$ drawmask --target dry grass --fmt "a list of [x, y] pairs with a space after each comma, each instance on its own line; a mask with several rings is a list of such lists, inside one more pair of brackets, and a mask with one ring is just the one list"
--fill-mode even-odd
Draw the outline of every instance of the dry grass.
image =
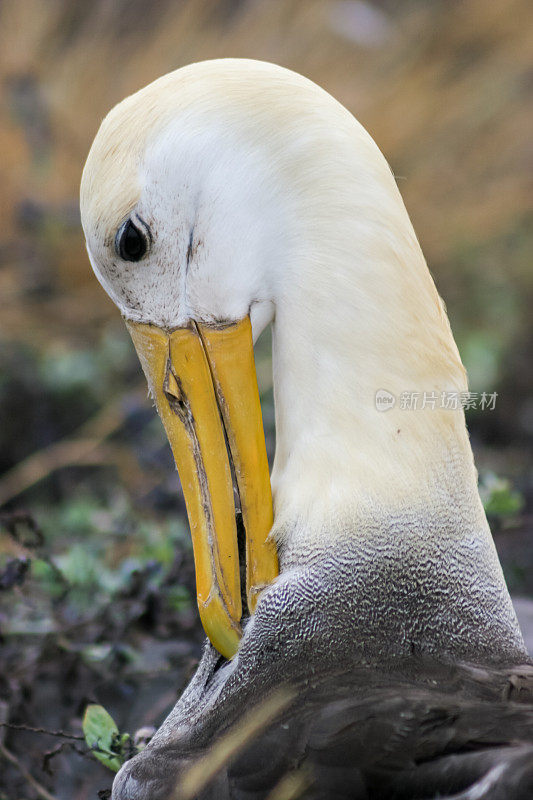
[[[293, 0], [231, 3], [206, 0], [154, 3], [148, 13], [144, 4], [124, 0], [68, 3], [64, 0], [5, 0], [0, 9], [0, 50], [3, 55], [0, 76], [4, 89], [0, 109], [1, 180], [0, 237], [7, 267], [1, 272], [2, 318], [11, 336], [35, 339], [46, 331], [48, 337], [68, 337], [75, 321], [97, 322], [113, 311], [92, 279], [76, 217], [78, 183], [84, 159], [100, 119], [116, 101], [163, 73], [193, 60], [230, 55], [272, 60], [299, 71], [325, 86], [352, 110], [370, 130], [393, 167], [430, 262], [443, 274], [450, 268], [459, 242], [483, 242], [508, 236], [531, 214], [533, 198], [528, 162], [533, 114], [531, 104], [533, 35], [528, 0], [504, 0], [389, 4], [388, 28], [378, 44], [355, 42], [337, 32], [332, 22], [339, 4], [326, 0]], [[38, 297], [32, 290], [38, 270], [48, 270], [50, 284], [60, 292]], [[505, 265], [516, 280], [530, 284], [531, 278], [524, 260], [511, 257]], [[21, 221], [21, 210], [31, 200], [41, 215], [37, 222]]]

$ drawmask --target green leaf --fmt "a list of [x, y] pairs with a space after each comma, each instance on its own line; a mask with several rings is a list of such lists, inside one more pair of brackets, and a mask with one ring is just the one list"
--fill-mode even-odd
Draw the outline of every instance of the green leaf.
[[480, 493], [486, 513], [491, 516], [503, 519], [515, 516], [521, 511], [525, 503], [524, 499], [520, 492], [512, 487], [510, 481], [504, 478], [500, 478], [491, 472], [487, 472], [482, 478], [480, 482]]
[[487, 514], [503, 517], [509, 517], [517, 514], [522, 510], [524, 503], [523, 498], [519, 492], [513, 491], [507, 486], [493, 490], [489, 499], [485, 506]]
[[83, 731], [86, 742], [96, 758], [107, 767], [115, 772], [119, 770], [124, 760], [123, 755], [115, 750], [115, 743], [123, 738], [119, 736], [119, 732], [115, 722], [103, 706], [92, 704], [86, 708], [83, 720]]

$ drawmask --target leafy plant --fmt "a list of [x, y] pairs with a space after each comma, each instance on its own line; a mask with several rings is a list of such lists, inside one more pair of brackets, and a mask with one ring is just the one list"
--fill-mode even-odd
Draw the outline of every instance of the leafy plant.
[[103, 706], [95, 704], [87, 705], [83, 720], [83, 731], [87, 745], [91, 750], [95, 758], [112, 771], [117, 772], [131, 754], [132, 746], [130, 734], [126, 733], [120, 734], [116, 723]]

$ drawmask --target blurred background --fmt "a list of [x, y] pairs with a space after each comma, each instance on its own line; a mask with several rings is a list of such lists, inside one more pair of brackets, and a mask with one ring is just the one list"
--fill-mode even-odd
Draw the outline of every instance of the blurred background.
[[[78, 187], [85, 158], [103, 115], [119, 100], [169, 70], [207, 57], [238, 56], [269, 60], [301, 72], [327, 89], [353, 112], [374, 137], [392, 167], [439, 290], [445, 301], [473, 392], [498, 392], [495, 410], [467, 412], [483, 498], [510, 588], [526, 610], [533, 593], [533, 181], [533, 17], [529, 0], [297, 0], [5, 0], [0, 6], [0, 656], [0, 721], [12, 727], [0, 727], [0, 799], [91, 799], [111, 785], [112, 774], [92, 758], [80, 739], [53, 736], [51, 730], [78, 736], [86, 702], [104, 703], [124, 731], [159, 724], [193, 670], [203, 642], [194, 602], [194, 576], [182, 496], [162, 428], [146, 396], [144, 379], [119, 315], [95, 280], [86, 257], [78, 210]], [[275, 448], [268, 339], [258, 344], [257, 361], [269, 453]], [[45, 728], [47, 734], [13, 727]]]

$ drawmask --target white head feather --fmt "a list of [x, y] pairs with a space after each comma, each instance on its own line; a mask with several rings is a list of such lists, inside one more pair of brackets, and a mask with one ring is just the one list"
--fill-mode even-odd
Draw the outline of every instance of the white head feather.
[[[472, 458], [462, 412], [438, 408], [441, 391], [465, 391], [465, 376], [449, 324], [390, 169], [371, 137], [347, 110], [314, 83], [288, 70], [267, 63], [234, 59], [193, 64], [161, 78], [116, 106], [103, 122], [87, 160], [81, 187], [82, 219], [91, 261], [99, 280], [127, 318], [174, 328], [190, 320], [238, 320], [251, 311], [255, 337], [272, 320], [277, 444], [273, 481], [278, 536], [286, 536], [296, 518], [311, 537], [346, 529], [345, 519], [355, 520], [416, 505], [438, 507], [458, 503], [481, 513]], [[151, 229], [150, 253], [139, 263], [122, 262], [115, 252], [115, 234], [129, 215], [139, 215]], [[399, 397], [402, 392], [437, 393], [436, 409], [376, 411], [375, 392], [384, 388]]]

